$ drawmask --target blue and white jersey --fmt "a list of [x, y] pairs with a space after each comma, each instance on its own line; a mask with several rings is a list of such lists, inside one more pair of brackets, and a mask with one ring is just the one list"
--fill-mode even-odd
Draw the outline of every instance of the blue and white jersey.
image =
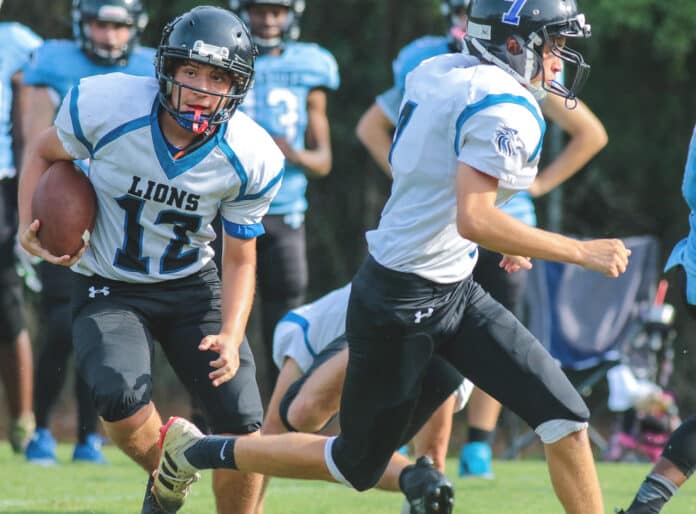
[[[263, 55], [257, 58], [255, 64], [255, 80], [253, 88], [249, 92], [240, 108], [251, 117], [273, 136], [285, 138], [294, 149], [301, 150], [305, 148], [305, 134], [307, 126], [307, 96], [313, 88], [324, 88], [334, 90], [339, 87], [339, 76], [336, 61], [328, 51], [316, 44], [289, 42], [280, 55]], [[304, 212], [307, 208], [306, 192], [307, 180], [302, 168], [288, 163], [281, 189], [269, 209], [269, 214], [290, 214]]]
[[683, 266], [687, 279], [686, 296], [689, 304], [696, 306], [696, 126], [691, 138], [682, 186], [682, 194], [690, 210], [689, 219], [690, 231], [687, 237], [680, 241], [674, 248], [665, 266], [665, 272], [676, 266]]
[[0, 41], [4, 42], [0, 50], [0, 179], [9, 178], [15, 176], [15, 170], [13, 154], [11, 128], [12, 128], [13, 76], [24, 67], [34, 49], [41, 45], [42, 40], [28, 28], [20, 24], [2, 22], [0, 26]]
[[208, 244], [216, 237], [210, 222], [220, 210], [226, 234], [243, 239], [253, 238], [263, 233], [262, 219], [281, 183], [284, 160], [283, 155], [268, 134], [245, 114], [238, 112], [199, 148], [175, 161], [159, 125], [158, 83], [156, 79], [116, 73], [85, 78], [66, 95], [55, 121], [59, 137], [66, 151], [76, 159], [90, 159], [89, 177], [96, 191], [98, 204], [97, 220], [88, 250], [73, 269], [85, 275], [96, 274], [110, 279], [135, 283], [151, 283], [192, 275], [212, 259], [213, 251]]
[[273, 359], [279, 370], [287, 356], [296, 361], [303, 373], [307, 371], [321, 351], [337, 338], [345, 333], [345, 323], [351, 288], [350, 284], [333, 291], [313, 302], [299, 307], [288, 312], [277, 324], [274, 332], [273, 345]]
[[[432, 57], [452, 52], [449, 46], [448, 38], [443, 36], [424, 36], [413, 41], [402, 48], [392, 65], [394, 78], [394, 83], [393, 87], [377, 96], [375, 101], [393, 125], [397, 124], [400, 106], [403, 98], [406, 76], [422, 62]], [[533, 200], [527, 191], [521, 191], [509, 199], [501, 208], [505, 212], [527, 224], [533, 226], [538, 225]]]
[[546, 124], [535, 98], [511, 76], [496, 66], [481, 64], [477, 58], [463, 54], [447, 54], [427, 60], [407, 76], [405, 94], [390, 156], [394, 181], [390, 197], [383, 211], [378, 229], [366, 233], [370, 254], [383, 266], [399, 271], [414, 273], [437, 283], [452, 283], [463, 279], [471, 273], [477, 258], [476, 244], [461, 237], [456, 228], [456, 173], [460, 161], [496, 178], [499, 182], [498, 205], [516, 192], [529, 187], [535, 178]]
[[38, 87], [47, 87], [55, 93], [55, 104], [59, 104], [61, 99], [83, 78], [102, 74], [118, 72], [141, 76], [154, 76], [154, 49], [142, 47], [135, 48], [126, 65], [111, 65], [98, 63], [90, 59], [80, 48], [77, 42], [73, 40], [48, 40], [41, 47], [37, 49], [25, 70], [23, 80], [25, 84]]

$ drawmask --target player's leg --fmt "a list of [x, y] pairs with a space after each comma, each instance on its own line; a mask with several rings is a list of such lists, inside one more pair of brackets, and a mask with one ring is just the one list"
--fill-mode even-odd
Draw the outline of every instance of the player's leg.
[[308, 275], [304, 224], [300, 215], [299, 223], [290, 223], [294, 218], [281, 215], [266, 215], [263, 221], [266, 233], [257, 240], [257, 263], [258, 291], [261, 301], [262, 329], [267, 372], [266, 379], [269, 387], [276, 382], [278, 371], [273, 364], [273, 335], [277, 322], [290, 310], [303, 304], [308, 282]]
[[[208, 376], [212, 369], [208, 363], [218, 358], [218, 354], [212, 351], [201, 352], [195, 344], [208, 335], [219, 333], [221, 325], [221, 294], [219, 278], [214, 267], [210, 266], [194, 276], [181, 279], [174, 292], [168, 293], [167, 284], [160, 286], [165, 296], [177, 298], [186, 297], [186, 302], [173, 302], [167, 306], [166, 320], [162, 325], [162, 347], [175, 372], [184, 384], [200, 401], [211, 431], [217, 436], [228, 435], [237, 436], [238, 440], [257, 439], [262, 423], [263, 410], [256, 380], [256, 369], [249, 343], [245, 341], [239, 348], [240, 366], [234, 378], [215, 388]], [[213, 473], [213, 489], [216, 497], [217, 511], [221, 514], [251, 514], [255, 510], [262, 483], [262, 476], [255, 473], [247, 473], [225, 469], [216, 469]]]
[[[279, 373], [278, 377], [267, 408], [261, 431], [263, 435], [268, 435], [285, 433], [287, 430], [280, 416], [280, 402], [285, 395], [290, 385], [302, 376], [302, 371], [292, 357], [287, 357], [284, 361]], [[264, 510], [265, 493], [270, 481], [270, 477], [264, 475], [263, 483], [256, 506], [256, 514], [262, 514]]]
[[281, 401], [279, 406], [281, 417], [287, 429], [295, 431], [315, 433], [323, 429], [336, 414], [339, 409], [348, 360], [348, 350], [345, 336], [341, 336], [321, 351], [310, 368], [298, 380], [291, 384]]
[[[27, 461], [42, 464], [54, 463], [56, 459], [55, 452], [56, 443], [50, 431], [50, 418], [66, 379], [67, 375], [68, 357], [72, 351], [70, 297], [70, 290], [65, 291], [65, 284], [61, 283], [59, 288], [54, 275], [63, 273], [58, 267], [44, 262], [40, 264], [39, 270], [44, 286], [41, 297], [40, 318], [42, 344], [35, 375], [34, 396], [37, 430], [25, 453]], [[66, 268], [65, 273], [71, 273]]]
[[466, 315], [460, 327], [460, 335], [456, 340], [438, 349], [439, 353], [456, 365], [461, 372], [484, 390], [509, 407], [533, 427], [544, 443], [554, 488], [567, 514], [598, 514], [603, 512], [602, 497], [586, 431], [589, 411], [558, 365], [541, 345], [510, 312], [484, 292], [479, 285], [470, 281]]
[[[495, 431], [502, 406], [499, 402], [479, 388], [475, 388], [467, 408], [467, 420], [468, 428], [467, 443], [461, 448], [459, 464], [459, 476], [493, 478], [492, 461], [492, 448], [495, 438]], [[529, 272], [523, 269], [515, 273], [507, 273], [498, 266], [502, 256], [499, 253], [479, 248], [479, 257], [472, 276], [491, 296], [519, 318], [521, 311], [522, 299]]]
[[33, 385], [33, 359], [31, 345], [25, 323], [22, 285], [14, 269], [13, 239], [11, 237], [0, 245], [0, 378], [5, 389], [10, 421], [10, 442], [14, 452], [22, 452], [32, 435], [35, 425], [32, 405]]
[[430, 418], [414, 437], [414, 444], [416, 457], [427, 455], [432, 459], [435, 467], [444, 473], [447, 453], [452, 426], [452, 420], [456, 398], [451, 395], [433, 414]]
[[[78, 371], [90, 390], [107, 434], [114, 443], [133, 460], [150, 474], [156, 467], [159, 457], [158, 441], [161, 418], [151, 401], [152, 381], [151, 375], [152, 343], [151, 325], [144, 316], [151, 303], [142, 287], [105, 281], [99, 278], [75, 275], [73, 286], [73, 334], [75, 359]], [[90, 287], [100, 291], [107, 290], [109, 294], [89, 295]]]

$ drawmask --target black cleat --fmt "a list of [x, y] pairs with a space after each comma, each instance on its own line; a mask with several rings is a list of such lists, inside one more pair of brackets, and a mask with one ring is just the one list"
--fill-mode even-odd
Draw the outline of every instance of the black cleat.
[[659, 514], [665, 504], [664, 500], [659, 500], [657, 501], [653, 501], [646, 503], [641, 503], [636, 501], [635, 500], [627, 510], [616, 508], [615, 511], [616, 514]]
[[410, 514], [452, 514], [454, 504], [454, 489], [447, 477], [433, 467], [433, 462], [429, 457], [423, 456], [418, 459], [414, 465], [407, 466], [402, 472], [399, 478], [399, 484], [410, 506]]
[[153, 486], [154, 482], [153, 478], [151, 476], [148, 481], [144, 499], [141, 511], [141, 514], [170, 514], [170, 513], [162, 509], [156, 499], [151, 490]]

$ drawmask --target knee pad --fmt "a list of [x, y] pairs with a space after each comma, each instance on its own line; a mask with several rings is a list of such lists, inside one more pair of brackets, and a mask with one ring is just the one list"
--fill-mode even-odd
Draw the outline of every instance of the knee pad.
[[[361, 492], [373, 488], [382, 476], [388, 464], [391, 453], [383, 464], [373, 456], [365, 455], [368, 458], [360, 458], [356, 460], [348, 455], [348, 460], [342, 456], [348, 453], [345, 441], [341, 436], [329, 438], [325, 446], [324, 453], [325, 461], [331, 474], [336, 481]], [[344, 462], [350, 464], [339, 464]]]
[[125, 387], [123, 389], [103, 388], [98, 383], [92, 390], [91, 394], [97, 411], [102, 418], [108, 422], [116, 422], [125, 419], [129, 417], [149, 403], [151, 398], [151, 388], [147, 386], [137, 389]]
[[681, 424], [679, 428], [674, 432], [665, 446], [662, 456], [673, 463], [689, 478], [696, 467], [696, 416], [692, 416]]
[[569, 435], [585, 429], [589, 426], [587, 421], [577, 421], [558, 419], [545, 422], [535, 428], [535, 431], [544, 444], [552, 444]]

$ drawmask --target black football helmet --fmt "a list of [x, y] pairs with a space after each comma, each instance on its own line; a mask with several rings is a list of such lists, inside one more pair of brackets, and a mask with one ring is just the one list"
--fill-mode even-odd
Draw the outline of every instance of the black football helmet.
[[269, 39], [262, 38], [252, 33], [254, 41], [258, 48], [260, 53], [264, 54], [277, 48], [282, 47], [285, 41], [298, 39], [300, 34], [300, 23], [301, 17], [305, 9], [305, 0], [229, 0], [230, 9], [239, 15], [250, 28], [251, 26], [248, 11], [248, 7], [252, 5], [275, 5], [285, 7], [289, 10], [287, 20], [280, 37]]
[[[564, 97], [573, 102], [589, 76], [590, 67], [580, 53], [566, 46], [556, 45], [556, 38], [590, 38], [591, 26], [585, 23], [585, 16], [578, 13], [576, 0], [471, 0], [468, 13], [469, 18], [466, 39], [470, 52], [510, 73], [521, 83], [542, 97], [545, 91]], [[551, 52], [565, 63], [575, 66], [574, 76], [566, 75], [571, 80], [569, 88], [554, 80], [547, 84], [543, 67], [543, 46], [549, 41]], [[529, 82], [541, 72], [542, 73], [541, 90]]]
[[[112, 65], [126, 63], [133, 49], [138, 45], [140, 36], [148, 22], [148, 17], [140, 0], [73, 0], [72, 7], [72, 18], [73, 36], [87, 56], [100, 63]], [[126, 45], [122, 48], [109, 50], [96, 46], [91, 38], [88, 22], [91, 20], [96, 20], [127, 25], [132, 32]]]
[[463, 48], [463, 38], [466, 33], [466, 13], [469, 6], [470, 0], [442, 0], [440, 10], [447, 24], [447, 29], [448, 43], [451, 49], [455, 51], [461, 51]]
[[[221, 8], [209, 6], [198, 6], [165, 25], [155, 59], [156, 76], [160, 84], [159, 102], [182, 126], [198, 134], [211, 134], [215, 126], [225, 122], [231, 117], [253, 83], [256, 50], [246, 25], [234, 13]], [[214, 66], [232, 74], [233, 82], [231, 89], [226, 93], [215, 93], [188, 86], [174, 79], [174, 75], [178, 64], [193, 61]], [[219, 98], [217, 105], [209, 116], [202, 116], [198, 113], [181, 112], [181, 88], [192, 89]], [[173, 85], [179, 86], [179, 94], [176, 99], [172, 98]]]

